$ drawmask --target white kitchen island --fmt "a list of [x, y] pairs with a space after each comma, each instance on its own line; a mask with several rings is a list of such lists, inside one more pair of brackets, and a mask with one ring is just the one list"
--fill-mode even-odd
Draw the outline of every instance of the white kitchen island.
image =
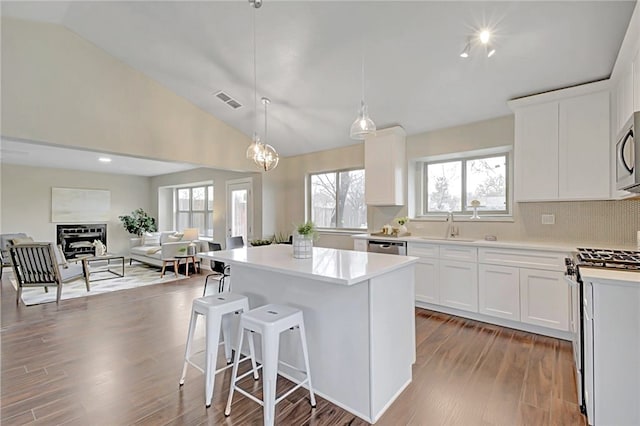
[[[251, 309], [269, 303], [287, 304], [303, 310], [307, 335], [312, 381], [317, 394], [371, 423], [375, 422], [412, 380], [412, 365], [415, 361], [414, 272], [416, 258], [410, 257], [313, 247], [313, 257], [309, 259], [293, 259], [291, 245], [272, 245], [222, 251], [199, 253], [198, 257], [221, 261], [231, 265], [232, 291], [248, 296]], [[280, 359], [294, 365], [303, 366], [297, 333], [283, 333], [280, 342]], [[296, 371], [280, 366], [279, 372], [285, 376], [300, 377]]]

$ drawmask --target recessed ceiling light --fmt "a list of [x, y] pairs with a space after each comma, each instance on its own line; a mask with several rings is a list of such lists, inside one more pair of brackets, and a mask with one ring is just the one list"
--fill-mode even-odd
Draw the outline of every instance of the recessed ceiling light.
[[113, 160], [111, 158], [105, 157], [99, 157], [98, 161], [105, 163], [109, 163]]

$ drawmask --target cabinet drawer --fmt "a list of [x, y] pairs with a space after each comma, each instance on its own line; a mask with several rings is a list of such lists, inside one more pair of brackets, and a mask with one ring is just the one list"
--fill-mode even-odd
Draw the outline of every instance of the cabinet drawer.
[[441, 259], [457, 260], [462, 261], [466, 261], [477, 262], [477, 248], [473, 247], [462, 246], [448, 245], [441, 245], [439, 254]]
[[433, 244], [413, 243], [408, 243], [408, 255], [411, 256], [437, 258], [439, 257], [439, 252], [438, 245]]
[[541, 251], [537, 250], [520, 250], [480, 248], [478, 255], [480, 263], [500, 265], [561, 271], [565, 271], [564, 258], [569, 256], [569, 253]]

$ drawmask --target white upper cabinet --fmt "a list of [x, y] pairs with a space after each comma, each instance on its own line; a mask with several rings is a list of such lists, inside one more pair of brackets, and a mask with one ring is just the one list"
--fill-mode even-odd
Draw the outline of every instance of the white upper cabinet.
[[610, 103], [607, 82], [599, 82], [512, 101], [509, 105], [515, 110], [515, 124], [514, 167], [515, 185], [514, 196], [516, 201], [540, 201], [608, 199], [610, 195]]
[[616, 88], [616, 116], [617, 118], [615, 135], [619, 132], [632, 115], [634, 108], [634, 79], [633, 81], [634, 74], [631, 66], [630, 65], [622, 76]]
[[567, 200], [580, 199], [605, 199], [609, 197], [610, 188], [609, 181], [609, 140], [610, 128], [609, 121], [610, 109], [609, 90], [576, 97], [561, 101], [559, 107], [559, 199]]
[[405, 196], [404, 185], [406, 173], [406, 133], [402, 127], [397, 126], [377, 131], [375, 135], [366, 137], [365, 142], [365, 200], [368, 205], [391, 206], [401, 206], [405, 204]]
[[633, 84], [634, 102], [633, 100], [634, 107], [634, 111], [640, 111], [640, 46], [636, 52], [635, 58], [633, 64]]
[[516, 201], [533, 201], [558, 199], [558, 102], [552, 102], [544, 104], [528, 106], [517, 109], [515, 116], [515, 141], [514, 156], [515, 197]]

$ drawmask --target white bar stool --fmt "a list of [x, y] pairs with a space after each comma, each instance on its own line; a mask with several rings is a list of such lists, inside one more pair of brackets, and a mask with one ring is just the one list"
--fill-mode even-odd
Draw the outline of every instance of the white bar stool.
[[[179, 383], [181, 387], [184, 384], [188, 363], [205, 374], [205, 401], [207, 409], [211, 404], [216, 374], [230, 368], [231, 364], [216, 370], [216, 364], [219, 345], [224, 344], [227, 363], [231, 362], [232, 353], [230, 337], [231, 319], [229, 315], [250, 311], [247, 296], [231, 293], [221, 293], [213, 295], [194, 299], [192, 305], [192, 310], [182, 373]], [[205, 369], [191, 361], [191, 348], [197, 321], [199, 315], [205, 316], [206, 322], [206, 344]], [[248, 339], [249, 349], [249, 357], [245, 356], [241, 361], [250, 359], [252, 364], [252, 370], [255, 380], [259, 379], [255, 360], [253, 336]], [[239, 341], [236, 359], [238, 361], [243, 342]], [[220, 334], [221, 330], [223, 335], [223, 341], [220, 343]]]
[[[311, 381], [307, 344], [302, 310], [288, 306], [269, 304], [241, 314], [238, 336], [238, 344], [241, 345], [244, 333], [248, 331], [251, 339], [252, 332], [260, 333], [262, 337], [262, 352], [263, 362], [259, 368], [263, 368], [263, 401], [237, 386], [237, 382], [252, 372], [248, 372], [237, 378], [237, 373], [239, 361], [239, 353], [236, 353], [233, 365], [232, 376], [229, 395], [225, 411], [226, 416], [230, 416], [233, 393], [237, 391], [264, 407], [264, 425], [274, 425], [275, 405], [304, 384], [308, 382], [311, 406], [316, 408], [316, 402]], [[294, 328], [299, 328], [303, 355], [305, 363], [305, 371], [278, 360], [280, 333]], [[306, 378], [280, 397], [276, 398], [276, 383], [279, 363], [306, 374]]]

